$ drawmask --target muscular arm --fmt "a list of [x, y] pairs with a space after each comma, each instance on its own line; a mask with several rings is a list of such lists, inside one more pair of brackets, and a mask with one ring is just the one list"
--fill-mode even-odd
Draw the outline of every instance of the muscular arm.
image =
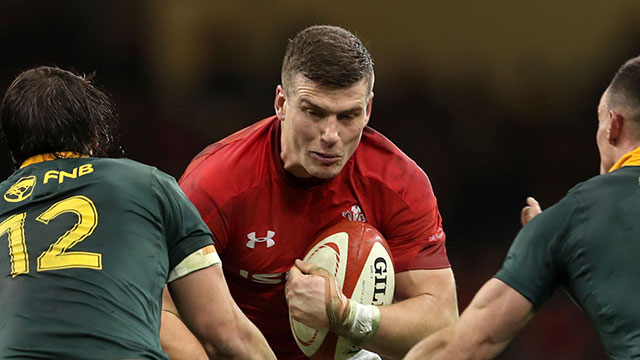
[[[214, 265], [194, 272], [168, 284], [169, 290], [181, 317], [203, 345], [206, 352], [210, 358], [223, 359], [276, 359], [263, 336], [241, 311], [232, 298], [230, 294], [223, 276], [221, 266]], [[185, 341], [189, 341], [188, 336]]]
[[189, 330], [180, 318], [178, 312], [166, 286], [163, 291], [163, 299], [161, 323], [160, 336], [161, 344], [163, 349], [169, 356], [170, 360], [201, 360], [208, 359], [206, 352], [198, 340]]
[[[396, 274], [395, 304], [377, 307], [380, 311], [380, 325], [372, 337], [366, 340], [365, 348], [392, 358], [401, 358], [416, 343], [433, 332], [450, 324], [458, 317], [455, 287], [452, 271], [448, 268], [435, 270], [416, 270], [403, 272]], [[315, 328], [329, 328], [326, 299], [330, 297], [332, 304], [342, 303], [340, 290], [335, 287], [330, 287], [332, 294], [327, 298], [325, 280], [322, 276], [317, 276], [312, 264], [297, 261], [295, 266], [290, 271], [286, 290], [286, 294], [290, 312], [293, 318]]]
[[421, 359], [490, 359], [498, 355], [506, 346], [519, 330], [523, 328], [533, 315], [533, 306], [526, 298], [503, 282], [495, 278], [488, 281], [478, 292], [467, 309], [462, 314], [458, 321], [444, 329], [423, 340], [411, 350], [404, 360]]
[[395, 358], [400, 358], [414, 345], [428, 335], [450, 324], [458, 318], [458, 311], [454, 279], [451, 268], [432, 270], [412, 270], [396, 274], [395, 304], [379, 307], [381, 314], [380, 327], [370, 340], [365, 344], [365, 348], [383, 355]]

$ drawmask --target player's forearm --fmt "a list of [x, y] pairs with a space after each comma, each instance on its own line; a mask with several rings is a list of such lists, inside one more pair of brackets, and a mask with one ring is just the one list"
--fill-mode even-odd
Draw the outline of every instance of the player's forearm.
[[[270, 348], [264, 337], [253, 323], [243, 316], [237, 316], [232, 323], [218, 324], [211, 323], [208, 328], [213, 330], [214, 334], [209, 335], [202, 339], [204, 347], [210, 359], [262, 359], [275, 360], [276, 358], [273, 352]], [[209, 339], [217, 339], [213, 342]], [[239, 315], [241, 311], [237, 308]]]
[[465, 326], [458, 322], [443, 329], [422, 340], [415, 346], [410, 351], [403, 360], [448, 360], [452, 359], [461, 360], [476, 360], [491, 359], [498, 355], [509, 341], [502, 340], [497, 342], [490, 338], [486, 337], [482, 338], [469, 333], [469, 329], [465, 328], [458, 332], [460, 325]]
[[451, 359], [462, 360], [486, 360], [495, 358], [506, 347], [509, 342], [509, 338], [500, 337], [496, 338], [487, 333], [483, 333], [481, 324], [465, 321], [458, 321], [453, 324], [439, 331], [424, 339], [411, 349], [407, 355], [403, 360], [421, 360], [425, 359], [434, 360], [447, 360]]
[[476, 360], [491, 359], [498, 355], [515, 335], [533, 316], [533, 308], [531, 303], [519, 293], [498, 279], [490, 279], [480, 290], [458, 320], [454, 324], [422, 341], [412, 350], [406, 359], [431, 359], [435, 360], [454, 359], [472, 359]]
[[169, 356], [171, 360], [195, 360], [208, 358], [203, 347], [197, 339], [187, 328], [177, 315], [169, 311], [162, 310], [162, 315], [160, 335], [161, 344], [163, 349]]
[[[445, 352], [449, 341], [453, 337], [455, 329], [454, 328], [454, 324], [441, 330], [422, 340], [411, 349], [403, 359], [404, 360], [416, 360], [431, 359], [440, 355]], [[457, 359], [462, 359], [458, 357]]]
[[275, 359], [275, 355], [270, 349], [265, 339], [259, 331], [241, 311], [231, 296], [223, 276], [221, 266], [213, 265], [196, 271], [174, 281], [169, 284], [170, 296], [164, 297], [165, 309], [175, 300], [175, 307], [179, 312], [184, 323], [202, 344], [209, 358], [224, 359]]
[[[247, 351], [244, 358], [247, 359], [261, 359], [276, 360], [276, 357], [263, 335], [255, 325], [245, 317], [243, 317], [241, 327], [244, 334], [242, 337], [244, 342], [247, 344]], [[240, 312], [239, 308], [237, 312]]]
[[454, 296], [453, 301], [445, 302], [430, 295], [421, 295], [387, 306], [379, 307], [381, 313], [380, 326], [376, 332], [365, 345], [367, 349], [392, 358], [401, 358], [418, 342], [436, 331], [448, 326], [458, 318], [457, 304]]

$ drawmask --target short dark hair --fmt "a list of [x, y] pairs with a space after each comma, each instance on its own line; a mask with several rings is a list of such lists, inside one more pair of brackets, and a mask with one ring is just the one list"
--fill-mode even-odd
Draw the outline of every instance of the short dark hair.
[[623, 106], [632, 112], [628, 115], [635, 124], [640, 126], [640, 56], [627, 60], [620, 68], [614, 76], [608, 88], [609, 95], [609, 99], [608, 103], [610, 108], [618, 106]]
[[0, 135], [7, 148], [16, 167], [31, 156], [47, 153], [56, 154], [67, 151], [99, 157], [122, 156], [122, 150], [113, 134], [117, 123], [115, 107], [108, 95], [94, 86], [90, 76], [81, 76], [59, 68], [42, 66], [25, 71], [18, 75], [6, 92], [0, 106]]
[[336, 89], [349, 87], [363, 79], [367, 79], [370, 91], [373, 85], [373, 61], [367, 49], [354, 34], [338, 26], [320, 25], [314, 25], [299, 32], [288, 44], [282, 65], [281, 80], [286, 91], [295, 75], [300, 74], [324, 87]]

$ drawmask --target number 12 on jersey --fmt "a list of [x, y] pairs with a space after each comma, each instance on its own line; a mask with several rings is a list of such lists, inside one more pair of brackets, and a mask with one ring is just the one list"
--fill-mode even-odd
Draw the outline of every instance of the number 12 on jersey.
[[[102, 270], [102, 254], [92, 252], [66, 251], [93, 233], [98, 221], [98, 215], [95, 205], [89, 198], [82, 196], [74, 196], [58, 202], [36, 217], [37, 221], [46, 224], [63, 213], [73, 213], [77, 215], [78, 221], [43, 252], [37, 259], [37, 271], [43, 271], [73, 268], [86, 268]], [[0, 238], [7, 234], [12, 277], [29, 272], [29, 258], [25, 233], [25, 227], [26, 213], [19, 213], [11, 216], [0, 223]]]

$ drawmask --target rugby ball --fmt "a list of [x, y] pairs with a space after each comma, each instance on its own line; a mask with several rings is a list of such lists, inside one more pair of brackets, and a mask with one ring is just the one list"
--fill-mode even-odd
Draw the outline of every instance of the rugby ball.
[[[362, 304], [373, 305], [388, 305], [392, 303], [395, 285], [395, 274], [389, 247], [382, 235], [373, 226], [362, 222], [345, 220], [328, 229], [315, 240], [307, 251], [303, 260], [312, 263], [325, 269], [334, 275], [345, 296]], [[313, 329], [295, 320], [290, 315], [289, 319], [294, 338], [299, 347], [305, 355], [314, 360], [338, 360], [347, 359], [360, 351], [360, 347], [354, 345], [345, 339], [325, 329]]]

